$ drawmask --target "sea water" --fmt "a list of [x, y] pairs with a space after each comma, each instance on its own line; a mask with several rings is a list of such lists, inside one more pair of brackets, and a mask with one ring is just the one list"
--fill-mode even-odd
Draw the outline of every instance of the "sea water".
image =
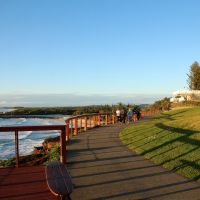
[[[57, 136], [61, 134], [60, 133], [59, 131], [28, 131], [24, 132], [19, 132], [19, 150], [20, 156], [23, 155], [28, 155], [32, 153], [33, 152], [34, 146], [41, 146], [44, 139]], [[65, 123], [64, 119], [62, 120], [52, 119], [44, 118], [46, 119], [36, 118], [19, 118], [1, 119], [0, 117], [0, 126], [28, 126], [49, 125], [64, 125]], [[8, 159], [14, 157], [15, 155], [15, 141], [14, 132], [0, 132], [0, 160]]]

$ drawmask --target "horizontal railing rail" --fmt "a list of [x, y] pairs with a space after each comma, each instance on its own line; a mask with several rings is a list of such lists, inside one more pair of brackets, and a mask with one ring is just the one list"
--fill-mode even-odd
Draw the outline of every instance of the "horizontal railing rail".
[[98, 126], [102, 126], [116, 123], [116, 117], [114, 114], [110, 113], [105, 113], [107, 114], [87, 114], [75, 116], [73, 116], [69, 118], [65, 121], [67, 123], [64, 125], [55, 125], [27, 126], [8, 126], [0, 127], [0, 132], [14, 132], [15, 138], [15, 151], [16, 163], [16, 167], [19, 167], [20, 163], [19, 162], [20, 155], [19, 148], [19, 136], [20, 132], [27, 131], [50, 131], [55, 130], [60, 131], [60, 149], [61, 147], [60, 154], [60, 158], [61, 162], [66, 163], [67, 159], [66, 152], [66, 141], [70, 141], [70, 139], [73, 135], [77, 135], [78, 133], [83, 131], [87, 131], [87, 129], [93, 128]]
[[160, 110], [151, 110], [149, 111], [141, 111], [141, 115], [144, 116], [152, 116], [163, 112]]
[[21, 131], [38, 131], [51, 130], [49, 131], [54, 130], [63, 130], [64, 127], [65, 129], [65, 125], [44, 125], [40, 126], [10, 126], [0, 127], [0, 132], [6, 132]]

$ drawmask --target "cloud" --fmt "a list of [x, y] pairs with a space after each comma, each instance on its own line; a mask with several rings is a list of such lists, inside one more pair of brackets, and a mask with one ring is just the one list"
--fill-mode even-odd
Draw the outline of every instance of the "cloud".
[[135, 104], [148, 104], [165, 97], [170, 95], [152, 94], [151, 95], [145, 94], [117, 94], [113, 95], [103, 94], [89, 94], [85, 95], [77, 94], [43, 94], [45, 95], [37, 94], [33, 95], [3, 95], [3, 100], [0, 101], [0, 106], [7, 106], [11, 107], [16, 106], [33, 107], [37, 107], [58, 106], [79, 106], [90, 105], [111, 104], [115, 104], [119, 102]]
[[0, 102], [0, 106], [3, 106], [7, 104], [7, 101], [3, 100], [1, 101]]

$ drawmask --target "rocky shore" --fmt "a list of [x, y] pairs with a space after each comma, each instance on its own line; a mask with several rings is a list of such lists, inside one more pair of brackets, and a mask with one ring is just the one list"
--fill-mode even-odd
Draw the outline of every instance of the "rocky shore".
[[[58, 136], [59, 137], [45, 139], [43, 143], [42, 142], [42, 146], [34, 147], [32, 155], [20, 156], [19, 160], [20, 166], [27, 166], [42, 165], [49, 161], [53, 157], [59, 159], [59, 155], [60, 143], [60, 137]], [[16, 161], [15, 157], [8, 160], [0, 160], [0, 168], [9, 167], [14, 167], [15, 165], [15, 161]], [[58, 154], [58, 155], [54, 155], [54, 154]]]

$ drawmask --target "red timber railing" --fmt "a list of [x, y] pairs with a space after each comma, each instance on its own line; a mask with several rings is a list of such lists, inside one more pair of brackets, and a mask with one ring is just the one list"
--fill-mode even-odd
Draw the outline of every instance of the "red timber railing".
[[57, 130], [61, 131], [60, 138], [61, 145], [60, 158], [61, 162], [65, 163], [66, 161], [66, 142], [66, 126], [64, 125], [49, 125], [45, 126], [14, 126], [4, 127], [0, 127], [0, 132], [14, 132], [15, 134], [15, 149], [16, 163], [16, 167], [19, 167], [19, 137], [18, 137], [20, 133], [18, 132], [27, 131], [46, 131]]
[[152, 116], [158, 114], [162, 112], [161, 110], [151, 110], [147, 111], [141, 111], [141, 115], [147, 117]]
[[69, 118], [65, 121], [66, 123], [66, 130], [67, 140], [69, 141], [72, 136], [84, 131], [87, 131], [88, 129], [100, 126], [105, 126], [109, 124], [113, 124], [117, 122], [116, 117], [114, 114], [110, 113], [108, 114], [98, 114], [82, 115], [76, 116]]
[[110, 124], [114, 124], [116, 122], [116, 118], [114, 114], [109, 113], [107, 114], [89, 114], [76, 116], [69, 118], [65, 121], [67, 125], [56, 125], [36, 126], [10, 126], [0, 127], [0, 132], [14, 132], [15, 138], [15, 151], [16, 163], [16, 167], [20, 166], [19, 160], [20, 156], [19, 147], [19, 136], [20, 132], [27, 131], [50, 131], [55, 130], [60, 131], [60, 148], [61, 146], [60, 155], [60, 159], [62, 163], [66, 163], [67, 159], [66, 152], [66, 141], [69, 141], [72, 136], [76, 135], [80, 132], [85, 131], [88, 129], [93, 128], [98, 126], [102, 126]]

